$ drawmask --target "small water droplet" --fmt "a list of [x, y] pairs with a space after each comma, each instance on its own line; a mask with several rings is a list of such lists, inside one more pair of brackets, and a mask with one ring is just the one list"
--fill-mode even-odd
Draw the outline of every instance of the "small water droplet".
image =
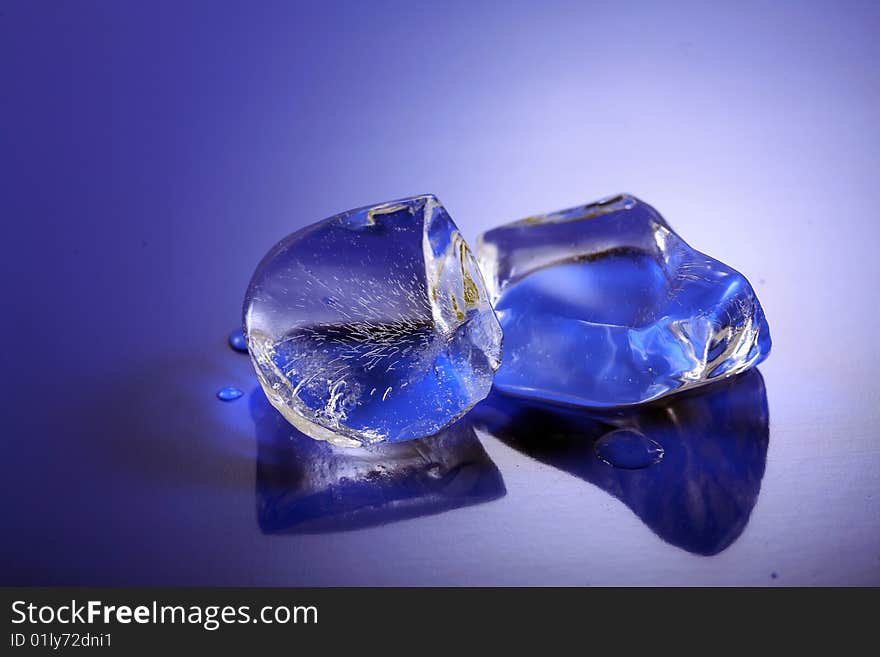
[[663, 458], [664, 450], [658, 443], [635, 431], [624, 429], [608, 433], [597, 441], [594, 448], [597, 455], [603, 462], [614, 467], [633, 470], [646, 468], [658, 462]]
[[247, 353], [248, 349], [246, 339], [241, 328], [231, 332], [228, 338], [228, 342], [231, 348], [242, 353]]
[[216, 394], [217, 398], [223, 401], [232, 401], [241, 397], [242, 397], [243, 393], [240, 389], [232, 386], [230, 386], [219, 389]]

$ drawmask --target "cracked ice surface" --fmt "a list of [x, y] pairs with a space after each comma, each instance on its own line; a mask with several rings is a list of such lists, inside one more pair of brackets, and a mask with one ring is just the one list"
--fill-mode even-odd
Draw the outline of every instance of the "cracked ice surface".
[[344, 445], [395, 442], [432, 435], [454, 422], [488, 394], [501, 356], [501, 332], [474, 258], [442, 204], [433, 196], [421, 196], [345, 212], [300, 230], [273, 247], [256, 269], [245, 299], [244, 322], [251, 359], [270, 402], [297, 428], [314, 438]]

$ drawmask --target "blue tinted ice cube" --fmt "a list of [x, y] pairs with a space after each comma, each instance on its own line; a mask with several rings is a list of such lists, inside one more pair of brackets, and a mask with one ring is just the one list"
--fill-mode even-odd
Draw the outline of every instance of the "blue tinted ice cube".
[[533, 217], [488, 231], [479, 239], [478, 258], [504, 333], [505, 357], [494, 384], [507, 393], [593, 407], [621, 406], [640, 403], [741, 372], [763, 361], [771, 347], [768, 325], [754, 291], [742, 273], [691, 248], [652, 207], [627, 194], [552, 214]]
[[345, 212], [305, 228], [284, 239], [268, 252], [253, 275], [244, 303], [244, 322], [250, 356], [268, 398], [290, 423], [313, 438], [347, 446], [400, 441], [434, 435], [456, 420], [487, 395], [500, 362], [501, 332], [476, 261], [445, 209], [434, 196], [421, 196]]

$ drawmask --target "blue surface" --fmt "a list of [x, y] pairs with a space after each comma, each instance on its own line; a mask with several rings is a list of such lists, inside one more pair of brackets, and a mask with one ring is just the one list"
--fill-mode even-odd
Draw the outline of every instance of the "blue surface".
[[422, 517], [503, 497], [505, 490], [501, 474], [481, 446], [470, 421], [463, 421], [433, 437], [396, 444], [382, 443], [364, 448], [342, 448], [314, 440], [294, 429], [269, 403], [261, 389], [256, 388], [251, 397], [251, 413], [256, 427], [257, 457], [257, 510], [260, 530], [266, 534], [287, 533], [319, 533], [373, 527], [410, 518]]
[[[0, 77], [4, 81], [0, 128], [0, 209], [4, 227], [3, 420], [2, 583], [199, 584], [880, 584], [880, 407], [876, 296], [880, 152], [879, 8], [873, 3], [626, 4], [318, 3], [32, 2], [0, 2]], [[600, 464], [570, 466], [561, 455], [536, 458], [501, 434], [476, 433], [503, 480], [505, 496], [439, 513], [333, 533], [265, 534], [260, 524], [262, 450], [249, 401], [256, 383], [247, 357], [228, 348], [249, 277], [260, 258], [280, 237], [339, 210], [435, 190], [469, 240], [494, 225], [627, 189], [650, 201], [695, 248], [737, 268], [754, 284], [773, 330], [773, 354], [762, 366], [770, 435], [742, 445], [752, 487], [763, 463], [759, 493], [737, 540], [713, 556], [702, 556], [662, 538], [655, 529], [669, 502], [641, 518], [639, 500], [592, 476]], [[214, 393], [229, 384], [248, 392], [246, 398], [222, 404]]]
[[607, 465], [617, 468], [629, 470], [644, 469], [659, 462], [664, 457], [664, 449], [660, 444], [638, 432], [626, 429], [621, 429], [610, 432], [598, 440], [594, 446], [594, 450], [599, 459]]
[[532, 398], [594, 407], [611, 407], [643, 403], [746, 370], [762, 362], [770, 353], [771, 339], [764, 312], [750, 283], [737, 270], [690, 247], [652, 206], [624, 193], [605, 200], [516, 222], [485, 232], [480, 239], [480, 262], [493, 281], [489, 283], [504, 335], [504, 360], [493, 384], [502, 391]]
[[768, 446], [769, 418], [766, 392], [760, 372], [753, 371], [711, 385], [698, 391], [685, 392], [635, 409], [602, 412], [568, 409], [526, 401], [496, 393], [477, 408], [470, 418], [474, 425], [526, 456], [573, 475], [615, 496], [662, 539], [695, 554], [714, 555], [729, 547], [742, 534], [759, 494]]

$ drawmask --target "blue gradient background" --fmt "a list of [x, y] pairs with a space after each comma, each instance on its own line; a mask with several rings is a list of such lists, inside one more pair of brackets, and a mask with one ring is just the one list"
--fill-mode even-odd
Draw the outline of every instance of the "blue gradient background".
[[[3, 221], [3, 430], [1, 580], [3, 584], [880, 584], [880, 450], [876, 300], [880, 151], [880, 7], [871, 2], [561, 3], [28, 2], [0, 0], [0, 215]], [[254, 428], [246, 399], [222, 405], [212, 395], [223, 384], [251, 390], [255, 381], [246, 358], [227, 349], [226, 335], [239, 321], [241, 300], [253, 267], [276, 240], [309, 222], [349, 208], [423, 192], [438, 194], [469, 240], [497, 223], [570, 206], [621, 191], [632, 192], [655, 206], [691, 245], [741, 270], [754, 283], [771, 325], [775, 349], [762, 368], [769, 403], [770, 438], [760, 495], [743, 535], [720, 555], [701, 558], [662, 541], [619, 501], [595, 487], [483, 435], [484, 448], [502, 473], [508, 494], [498, 501], [357, 531], [291, 536], [263, 535], [256, 522]]]

